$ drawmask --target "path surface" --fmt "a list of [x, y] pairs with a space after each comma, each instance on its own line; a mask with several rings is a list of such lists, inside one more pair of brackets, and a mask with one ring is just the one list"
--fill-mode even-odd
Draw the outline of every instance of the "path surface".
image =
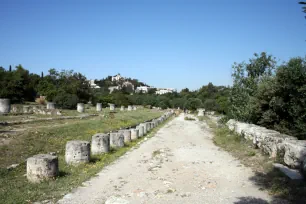
[[[271, 199], [266, 192], [260, 190], [248, 179], [255, 174], [248, 168], [243, 166], [236, 159], [213, 144], [212, 139], [212, 135], [203, 122], [193, 121], [185, 121], [183, 115], [180, 115], [158, 131], [156, 135], [142, 143], [138, 149], [132, 150], [112, 164], [101, 171], [98, 176], [85, 183], [83, 187], [79, 187], [58, 202], [62, 204], [86, 203], [95, 204], [109, 203], [165, 203], [169, 204], [186, 203], [212, 203], [238, 203], [242, 204], [249, 203], [267, 203]], [[109, 202], [112, 200], [118, 200], [115, 202]]]

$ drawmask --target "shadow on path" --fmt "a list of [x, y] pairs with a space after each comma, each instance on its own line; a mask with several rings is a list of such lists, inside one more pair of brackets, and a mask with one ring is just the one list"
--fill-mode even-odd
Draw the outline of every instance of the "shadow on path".
[[233, 203], [236, 204], [268, 204], [270, 203], [260, 198], [250, 197], [239, 197], [239, 199], [238, 197], [239, 201]]
[[250, 177], [250, 179], [255, 185], [259, 186], [261, 190], [267, 190], [272, 193], [272, 199], [271, 203], [276, 204], [280, 203], [280, 204], [284, 203], [305, 204], [306, 202], [306, 185], [305, 181], [301, 180], [291, 180], [283, 175], [280, 171], [276, 169], [272, 169], [266, 173], [255, 172], [254, 176]]

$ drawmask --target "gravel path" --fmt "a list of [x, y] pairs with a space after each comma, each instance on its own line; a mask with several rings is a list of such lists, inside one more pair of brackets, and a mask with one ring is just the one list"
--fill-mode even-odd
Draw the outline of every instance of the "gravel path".
[[244, 204], [247, 203], [268, 203], [271, 199], [267, 193], [258, 189], [249, 179], [254, 175], [250, 169], [244, 166], [232, 156], [215, 146], [212, 141], [212, 135], [206, 126], [202, 122], [194, 121], [185, 121], [183, 115], [180, 115], [158, 131], [154, 137], [143, 142], [138, 149], [133, 149], [115, 162], [104, 169], [95, 177], [88, 181], [83, 186], [76, 189], [58, 202], [62, 204], [87, 203], [93, 204], [112, 203], [165, 203], [169, 204], [174, 203], [209, 203], [225, 203], [223, 204], [234, 203]]

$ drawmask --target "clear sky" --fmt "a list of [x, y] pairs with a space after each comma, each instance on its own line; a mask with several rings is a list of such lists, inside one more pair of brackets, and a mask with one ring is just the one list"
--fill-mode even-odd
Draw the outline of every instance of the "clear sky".
[[171, 87], [180, 89], [186, 87], [194, 89], [211, 82], [217, 85], [231, 85], [231, 64], [247, 60], [256, 52], [266, 51], [282, 61], [287, 60], [291, 57], [305, 56], [306, 46], [306, 21], [297, 0], [162, 0], [107, 0], [87, 0], [0, 0], [0, 66], [7, 68], [10, 64], [14, 66], [21, 64], [32, 72], [36, 73], [45, 72], [51, 68], [61, 69], [72, 69], [83, 74], [89, 79], [99, 79], [119, 73], [123, 76], [135, 78], [157, 87]]

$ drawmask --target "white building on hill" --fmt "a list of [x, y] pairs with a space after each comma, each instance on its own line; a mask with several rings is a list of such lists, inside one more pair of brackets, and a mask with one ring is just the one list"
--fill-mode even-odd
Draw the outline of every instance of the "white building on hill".
[[160, 88], [162, 89], [158, 89], [156, 92], [156, 94], [160, 95], [170, 93], [176, 92], [176, 89], [170, 88]]
[[111, 94], [114, 90], [118, 90], [122, 89], [118, 86], [112, 86], [108, 88]]
[[138, 93], [142, 92], [143, 93], [148, 93], [149, 90], [153, 88], [154, 87], [144, 86], [140, 86], [136, 88], [136, 92]]
[[118, 75], [112, 76], [112, 81], [120, 81], [118, 80], [124, 79], [120, 74], [116, 74]]
[[89, 83], [90, 83], [90, 87], [96, 89], [100, 88], [100, 86], [96, 85], [94, 81], [96, 80], [90, 80]]

